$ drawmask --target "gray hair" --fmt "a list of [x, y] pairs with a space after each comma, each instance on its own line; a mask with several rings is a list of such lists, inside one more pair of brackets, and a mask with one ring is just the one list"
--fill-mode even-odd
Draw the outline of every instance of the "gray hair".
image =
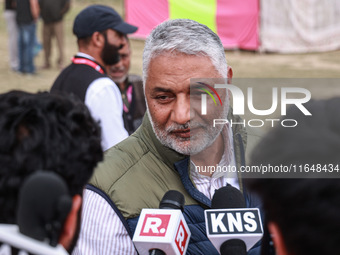
[[187, 19], [176, 19], [172, 20], [169, 20], [162, 23], [155, 28], [148, 37], [145, 44], [143, 55], [143, 79], [145, 84], [147, 77], [149, 65], [152, 58], [167, 52], [176, 53], [183, 53], [189, 55], [208, 56], [211, 60], [216, 69], [223, 77], [227, 78], [228, 68], [223, 46], [219, 37], [210, 29], [206, 26], [195, 21]]

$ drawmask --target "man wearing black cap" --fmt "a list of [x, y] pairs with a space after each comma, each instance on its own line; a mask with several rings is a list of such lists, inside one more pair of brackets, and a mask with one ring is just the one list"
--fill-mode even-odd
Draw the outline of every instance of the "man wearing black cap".
[[74, 21], [73, 32], [77, 37], [79, 51], [73, 59], [71, 65], [64, 69], [54, 83], [51, 89], [51, 93], [56, 93], [59, 91], [63, 91], [77, 95], [89, 108], [94, 118], [100, 121], [102, 129], [102, 144], [104, 151], [129, 136], [125, 129], [122, 116], [123, 110], [121, 95], [116, 85], [106, 74], [106, 66], [113, 65], [119, 61], [119, 57], [118, 50], [123, 47], [126, 42], [124, 35], [135, 32], [138, 28], [124, 22], [117, 12], [110, 7], [102, 5], [91, 5], [79, 13]]

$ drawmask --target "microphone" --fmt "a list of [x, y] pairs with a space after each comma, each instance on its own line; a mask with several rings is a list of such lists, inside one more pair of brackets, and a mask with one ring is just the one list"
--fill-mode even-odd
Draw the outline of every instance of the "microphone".
[[17, 217], [18, 228], [21, 233], [27, 236], [40, 241], [49, 240], [49, 244], [54, 247], [58, 244], [59, 238], [62, 231], [65, 220], [72, 207], [72, 198], [70, 195], [66, 182], [57, 174], [53, 172], [43, 171], [37, 171], [29, 176], [24, 182], [19, 194]]
[[217, 250], [219, 250], [221, 255], [240, 255], [247, 254], [247, 251], [257, 242], [262, 238], [263, 233], [262, 224], [258, 208], [245, 208], [246, 204], [243, 196], [239, 190], [229, 185], [227, 186], [216, 190], [212, 200], [212, 208], [214, 209], [205, 210], [205, 217], [207, 236]]
[[185, 221], [183, 214], [185, 200], [183, 195], [179, 192], [174, 190], [168, 190], [163, 197], [159, 206], [160, 209], [142, 209], [133, 238], [133, 241], [136, 248], [140, 255], [182, 255], [186, 252], [191, 234], [191, 233]]

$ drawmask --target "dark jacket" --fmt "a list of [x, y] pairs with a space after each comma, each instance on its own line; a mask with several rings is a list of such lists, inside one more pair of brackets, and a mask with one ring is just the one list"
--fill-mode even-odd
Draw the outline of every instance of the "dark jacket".
[[40, 10], [41, 16], [45, 24], [57, 22], [62, 20], [64, 15], [69, 9], [70, 4], [70, 0], [39, 0]]
[[[82, 64], [76, 64], [72, 63], [62, 71], [55, 81], [51, 88], [51, 93], [56, 93], [65, 92], [69, 94], [73, 94], [77, 96], [85, 103], [85, 98], [87, 90], [90, 84], [95, 80], [100, 78], [107, 77], [106, 75], [99, 72], [92, 67], [88, 65]], [[80, 59], [87, 59], [76, 55], [75, 58]], [[100, 68], [105, 71], [105, 67]], [[94, 62], [99, 66], [101, 66], [98, 63]]]
[[14, 0], [5, 0], [4, 2], [5, 6], [5, 10], [16, 10], [16, 1]]
[[29, 25], [34, 22], [33, 16], [32, 16], [30, 4], [30, 0], [17, 0], [17, 11], [16, 20], [18, 25]]
[[[129, 106], [127, 112], [124, 108], [123, 114], [124, 126], [130, 135], [141, 125], [146, 109], [145, 98], [143, 88], [143, 82], [140, 76], [136, 75], [128, 75], [127, 80], [127, 87], [126, 91], [131, 85], [132, 87], [132, 100]], [[124, 99], [123, 102], [124, 104]]]

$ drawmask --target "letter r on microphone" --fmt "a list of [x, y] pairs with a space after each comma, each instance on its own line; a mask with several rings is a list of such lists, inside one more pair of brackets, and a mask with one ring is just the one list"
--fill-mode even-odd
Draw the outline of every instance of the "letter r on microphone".
[[169, 221], [171, 216], [170, 214], [162, 214], [164, 215], [156, 214], [158, 215], [152, 214], [146, 214], [144, 220], [142, 228], [140, 235], [143, 236], [162, 236], [164, 237], [168, 228]]
[[136, 248], [141, 255], [149, 254], [149, 251], [157, 249], [162, 251], [169, 255], [184, 255], [186, 252], [191, 234], [188, 226], [181, 211], [182, 210], [168, 209], [142, 209], [133, 238], [134, 243]]
[[186, 232], [186, 228], [184, 226], [183, 221], [181, 221], [178, 228], [175, 240], [176, 245], [177, 245], [178, 250], [182, 255], [184, 252], [185, 246], [187, 243], [188, 235], [189, 237], [187, 230]]

